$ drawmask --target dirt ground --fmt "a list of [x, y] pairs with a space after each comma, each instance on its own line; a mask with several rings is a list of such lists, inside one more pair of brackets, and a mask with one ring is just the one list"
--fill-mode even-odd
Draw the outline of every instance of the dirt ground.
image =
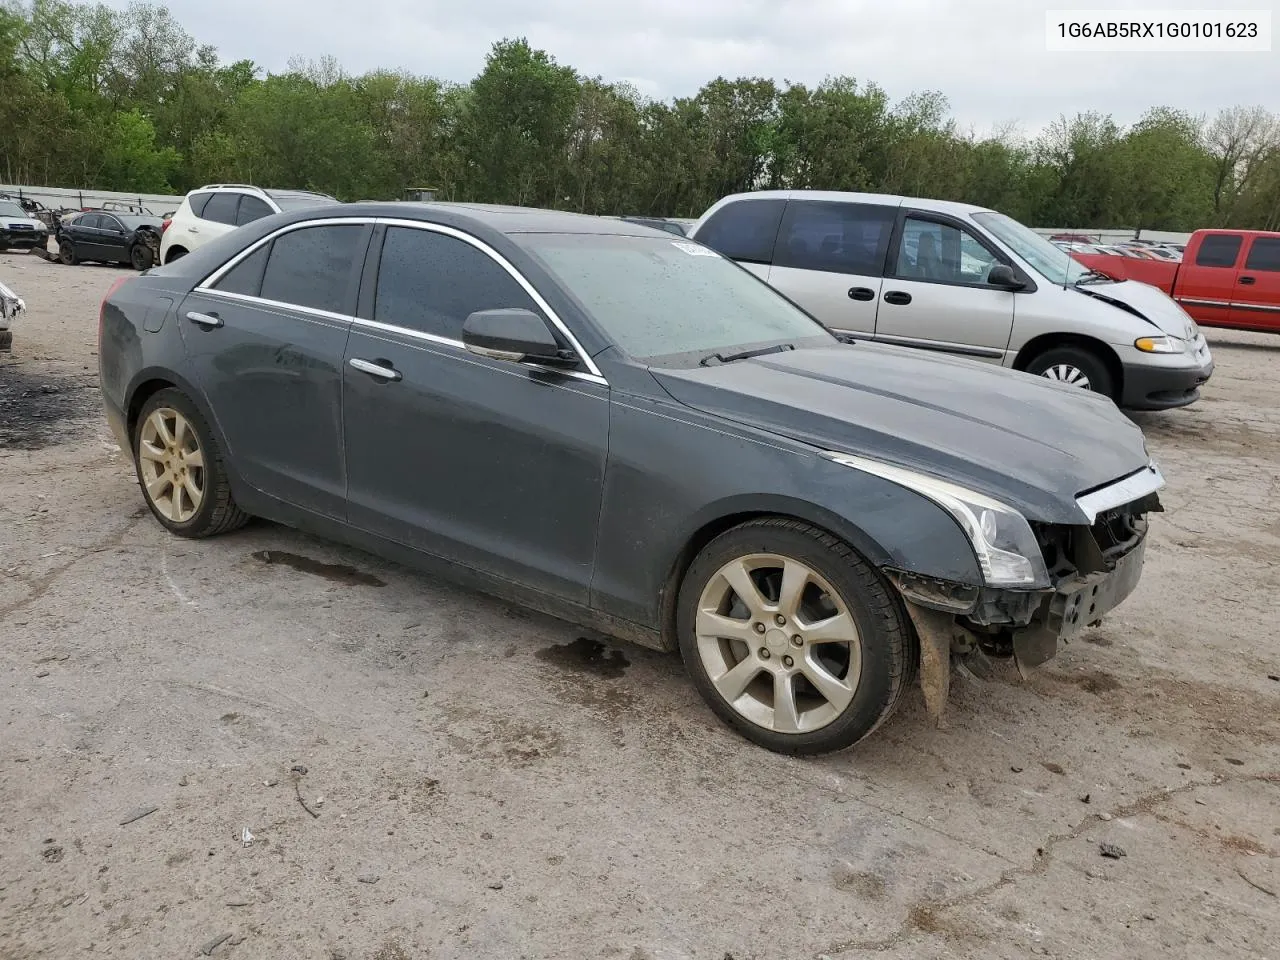
[[0, 357], [0, 959], [77, 957], [428, 958], [615, 958], [621, 960], [852, 958], [1257, 958], [1280, 956], [1280, 337], [1212, 331], [1218, 369], [1202, 401], [1190, 409], [1138, 417], [1168, 481], [1140, 589], [1111, 617], [1024, 683], [955, 681], [947, 727], [930, 726], [917, 690], [895, 720], [860, 747], [824, 759], [790, 760], [755, 748], [723, 728], [698, 699], [676, 658], [588, 638], [572, 626], [511, 608], [370, 556], [261, 522], [226, 537], [193, 543], [169, 537], [145, 510], [127, 458], [114, 444], [96, 406], [96, 305], [119, 270], [0, 254], [0, 275], [28, 301], [11, 356]]

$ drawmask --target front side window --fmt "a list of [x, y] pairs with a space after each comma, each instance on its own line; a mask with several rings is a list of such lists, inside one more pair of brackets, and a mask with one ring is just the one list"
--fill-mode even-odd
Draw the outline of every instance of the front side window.
[[897, 254], [896, 277], [964, 285], [981, 285], [986, 283], [989, 270], [1000, 260], [970, 234], [954, 225], [930, 220], [906, 217]]
[[1280, 238], [1256, 237], [1252, 243], [1246, 263], [1246, 269], [1267, 272], [1273, 272], [1280, 271]]
[[579, 234], [525, 234], [515, 238], [544, 265], [591, 314], [597, 323], [625, 353], [637, 359], [678, 358], [674, 362], [697, 362], [697, 354], [728, 353], [765, 344], [831, 344], [837, 341], [820, 324], [750, 272], [694, 242], [672, 238]]
[[464, 323], [471, 313], [488, 309], [523, 308], [538, 311], [537, 306], [519, 283], [501, 266], [475, 246], [455, 237], [428, 230], [391, 226], [386, 233], [380, 260], [373, 320], [460, 342]]
[[240, 197], [237, 193], [222, 192], [212, 194], [201, 215], [203, 219], [234, 226], [236, 222], [237, 208]]
[[266, 299], [338, 313], [350, 313], [353, 305], [347, 301], [350, 282], [357, 258], [357, 245], [366, 228], [358, 223], [300, 228], [280, 235], [273, 241], [262, 282], [261, 296]]
[[1234, 268], [1242, 245], [1242, 239], [1241, 235], [1219, 234], [1211, 234], [1204, 237], [1195, 260], [1196, 266]]
[[109, 215], [100, 215], [100, 221], [99, 225], [102, 229], [113, 232], [124, 232], [123, 226], [119, 220], [113, 216]]
[[991, 212], [972, 213], [972, 219], [1010, 249], [1030, 267], [1056, 285], [1074, 284], [1092, 275], [1091, 269], [1077, 261], [1065, 251], [1024, 225], [1003, 214]]
[[882, 273], [896, 212], [895, 208], [871, 204], [793, 200], [788, 204], [778, 236], [773, 263], [777, 266], [865, 276], [879, 277]]
[[733, 260], [761, 264], [772, 263], [775, 242], [786, 201], [781, 199], [746, 199], [731, 202], [720, 208], [697, 232], [696, 239]]

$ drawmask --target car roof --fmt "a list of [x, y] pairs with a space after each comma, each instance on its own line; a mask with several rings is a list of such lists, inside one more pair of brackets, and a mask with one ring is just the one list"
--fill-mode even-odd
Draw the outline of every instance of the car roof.
[[645, 237], [657, 236], [669, 238], [673, 235], [668, 232], [623, 220], [569, 212], [525, 207], [463, 202], [366, 201], [342, 205], [336, 209], [331, 205], [307, 211], [308, 217], [373, 216], [399, 218], [457, 226], [462, 221], [508, 235], [543, 233], [615, 235]]
[[819, 190], [766, 190], [733, 194], [722, 199], [716, 206], [735, 200], [746, 199], [771, 199], [855, 202], [895, 206], [907, 206], [914, 209], [959, 215], [996, 212], [988, 208], [959, 202], [895, 195]]

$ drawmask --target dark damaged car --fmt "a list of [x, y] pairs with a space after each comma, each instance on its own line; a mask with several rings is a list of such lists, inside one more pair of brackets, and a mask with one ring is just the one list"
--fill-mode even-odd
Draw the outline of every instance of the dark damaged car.
[[101, 309], [101, 382], [110, 426], [134, 459], [144, 498], [158, 521], [179, 537], [227, 533], [253, 514], [346, 542], [642, 644], [680, 652], [696, 685], [715, 713], [752, 740], [778, 752], [815, 753], [852, 745], [888, 718], [919, 670], [930, 709], [943, 709], [951, 656], [979, 650], [1033, 667], [1124, 599], [1137, 584], [1161, 478], [1136, 427], [1107, 399], [1028, 375], [888, 346], [844, 343], [769, 286], [705, 246], [625, 222], [526, 209], [436, 204], [359, 204], [276, 215], [247, 225], [178, 261], [112, 288]]

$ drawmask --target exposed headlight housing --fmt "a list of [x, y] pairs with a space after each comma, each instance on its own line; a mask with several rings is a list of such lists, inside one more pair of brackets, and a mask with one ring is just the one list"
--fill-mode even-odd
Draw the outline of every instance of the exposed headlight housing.
[[1050, 586], [1042, 552], [1028, 521], [1017, 510], [990, 497], [937, 478], [878, 461], [839, 452], [827, 452], [826, 456], [838, 463], [884, 478], [914, 491], [938, 504], [956, 520], [970, 541], [986, 584], [991, 587], [1034, 589]]
[[1186, 343], [1178, 338], [1167, 336], [1139, 337], [1134, 343], [1135, 347], [1143, 352], [1159, 354], [1171, 354], [1182, 353], [1186, 348]]

